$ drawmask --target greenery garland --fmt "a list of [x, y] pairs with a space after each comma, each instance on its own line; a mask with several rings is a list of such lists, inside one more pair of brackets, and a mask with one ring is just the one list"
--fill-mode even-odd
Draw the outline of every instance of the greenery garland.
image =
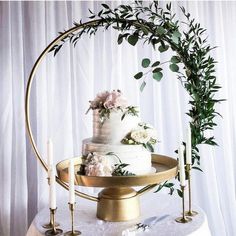
[[[177, 20], [171, 9], [171, 3], [166, 4], [164, 8], [160, 7], [158, 1], [146, 4], [141, 1], [136, 1], [129, 5], [121, 5], [114, 9], [105, 4], [101, 4], [102, 8], [97, 14], [89, 10], [91, 14], [89, 18], [94, 20], [94, 23], [86, 25], [81, 31], [69, 34], [57, 45], [52, 50], [55, 56], [67, 40], [75, 46], [83, 34], [95, 35], [99, 28], [107, 29], [112, 28], [120, 32], [117, 41], [119, 45], [125, 40], [134, 47], [137, 42], [141, 40], [145, 43], [150, 44], [157, 52], [162, 53], [170, 49], [175, 53], [169, 61], [163, 63], [169, 63], [169, 69], [175, 73], [183, 86], [187, 91], [191, 98], [189, 102], [190, 108], [187, 114], [191, 119], [190, 123], [192, 134], [192, 156], [193, 168], [200, 170], [200, 157], [197, 145], [202, 144], [217, 145], [214, 136], [207, 137], [206, 131], [211, 130], [217, 125], [214, 121], [215, 117], [220, 115], [215, 108], [216, 104], [224, 100], [215, 98], [216, 94], [221, 87], [216, 83], [215, 68], [216, 60], [210, 55], [210, 51], [215, 48], [208, 44], [204, 29], [193, 19], [190, 16], [183, 7], [179, 7], [185, 17], [185, 22], [181, 22]], [[145, 87], [146, 83], [145, 79], [150, 73], [155, 81], [160, 81], [163, 77], [161, 65], [164, 64], [157, 60], [152, 62], [149, 58], [144, 58], [141, 63], [143, 68], [148, 70], [145, 74], [142, 70], [133, 77], [137, 80], [142, 80], [140, 89], [142, 92]], [[158, 190], [164, 187], [169, 188], [172, 195], [174, 189], [172, 183], [166, 182], [159, 186]], [[78, 27], [82, 22], [73, 24]], [[184, 30], [180, 27], [184, 25]], [[182, 63], [182, 68], [179, 67]]]

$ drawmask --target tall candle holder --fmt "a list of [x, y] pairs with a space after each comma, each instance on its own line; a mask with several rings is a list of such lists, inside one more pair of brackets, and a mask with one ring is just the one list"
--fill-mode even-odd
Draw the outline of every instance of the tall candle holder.
[[189, 195], [188, 193], [189, 199], [189, 207], [188, 211], [187, 211], [184, 213], [188, 216], [195, 216], [199, 213], [197, 212], [192, 210], [192, 204], [191, 189], [191, 164], [186, 164], [186, 167], [188, 179], [188, 191]]
[[52, 224], [52, 228], [46, 231], [45, 234], [46, 236], [57, 235], [61, 235], [63, 232], [63, 230], [58, 228], [56, 228], [55, 221], [55, 217], [56, 209], [51, 209], [50, 207], [50, 223]]
[[179, 217], [175, 219], [176, 222], [181, 223], [187, 223], [191, 221], [193, 220], [189, 217], [186, 217], [185, 212], [185, 199], [184, 194], [185, 196], [184, 192], [185, 194], [185, 186], [182, 186], [181, 184], [182, 198], [182, 211], [183, 209], [182, 217]]
[[68, 205], [69, 203], [69, 207], [71, 214], [71, 231], [68, 231], [63, 235], [68, 236], [73, 236], [80, 235], [81, 233], [80, 231], [76, 230], [74, 230], [74, 214], [75, 204], [77, 203], [73, 202], [75, 203], [70, 203], [69, 201]]

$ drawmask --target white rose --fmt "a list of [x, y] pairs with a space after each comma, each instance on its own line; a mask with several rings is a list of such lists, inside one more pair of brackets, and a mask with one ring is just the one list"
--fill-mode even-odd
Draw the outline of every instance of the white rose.
[[139, 130], [135, 130], [131, 132], [131, 138], [136, 142], [140, 143], [144, 144], [142, 143], [147, 143], [150, 139], [151, 138], [147, 130], [148, 129], [137, 129]]

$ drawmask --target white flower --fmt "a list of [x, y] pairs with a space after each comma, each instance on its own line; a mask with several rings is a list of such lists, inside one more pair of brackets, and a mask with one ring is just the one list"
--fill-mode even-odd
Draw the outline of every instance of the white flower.
[[96, 153], [89, 153], [87, 159], [85, 163], [85, 174], [88, 176], [111, 176], [113, 171], [111, 166], [109, 162], [106, 157], [107, 156], [100, 155]]
[[136, 142], [144, 144], [148, 142], [150, 139], [151, 138], [148, 131], [146, 130], [148, 129], [144, 129], [140, 128], [141, 129], [133, 130], [131, 133], [131, 138]]

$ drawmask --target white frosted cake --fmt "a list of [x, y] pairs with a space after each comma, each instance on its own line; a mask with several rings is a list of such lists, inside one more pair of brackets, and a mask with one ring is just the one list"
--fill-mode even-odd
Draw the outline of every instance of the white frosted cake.
[[97, 95], [94, 101], [91, 101], [90, 109], [93, 109], [93, 137], [88, 139], [83, 140], [83, 155], [85, 158], [85, 175], [92, 175], [104, 176], [109, 175], [140, 175], [150, 173], [152, 169], [151, 166], [151, 152], [146, 149], [156, 142], [153, 128], [150, 127], [145, 124], [140, 122], [140, 120], [137, 107], [131, 106], [127, 106], [127, 102], [119, 90], [113, 90], [111, 93], [107, 92]]

